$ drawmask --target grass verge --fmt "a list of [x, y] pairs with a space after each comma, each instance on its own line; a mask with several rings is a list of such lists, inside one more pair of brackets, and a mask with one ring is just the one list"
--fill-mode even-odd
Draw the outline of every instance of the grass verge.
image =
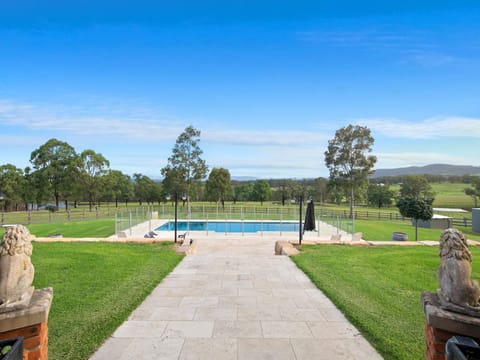
[[[378, 351], [386, 359], [424, 359], [424, 316], [420, 296], [422, 291], [433, 291], [437, 288], [436, 271], [439, 265], [438, 247], [409, 247], [389, 246], [381, 247], [319, 246], [303, 245], [301, 254], [291, 258], [336, 305]], [[474, 259], [472, 277], [478, 279], [480, 275], [480, 260], [475, 263], [475, 259], [480, 259], [480, 249], [471, 248]]]
[[32, 261], [35, 267], [35, 277], [34, 284], [35, 288], [54, 287], [54, 296], [49, 318], [49, 358], [53, 360], [58, 359], [86, 359], [98, 348], [144, 299], [154, 288], [178, 263], [183, 257], [175, 253], [171, 243], [142, 244], [96, 243], [34, 243]]

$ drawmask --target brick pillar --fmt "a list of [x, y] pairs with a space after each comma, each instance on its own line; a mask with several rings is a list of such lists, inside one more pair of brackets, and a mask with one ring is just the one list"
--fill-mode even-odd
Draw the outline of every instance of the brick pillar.
[[4, 313], [0, 313], [0, 339], [6, 339], [23, 336], [24, 340], [23, 360], [48, 360], [48, 316], [51, 304], [53, 293], [52, 288], [47, 288], [34, 291], [29, 307], [25, 309], [17, 310]]
[[422, 299], [426, 318], [425, 333], [426, 355], [426, 360], [446, 360], [445, 347], [446, 343], [452, 336], [464, 336], [472, 338], [480, 345], [480, 318], [462, 314], [456, 313], [443, 309], [440, 305], [437, 293], [431, 293], [423, 292]]

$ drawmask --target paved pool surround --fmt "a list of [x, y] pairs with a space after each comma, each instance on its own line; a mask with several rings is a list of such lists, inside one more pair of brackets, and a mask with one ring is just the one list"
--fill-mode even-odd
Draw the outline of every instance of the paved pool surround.
[[[194, 238], [197, 244], [197, 252], [184, 258], [178, 266], [166, 277], [90, 359], [95, 360], [118, 359], [250, 359], [381, 359], [381, 357], [334, 305], [287, 256], [274, 256], [275, 241], [279, 240], [279, 235], [252, 235], [198, 234], [192, 233], [187, 235], [187, 239]], [[137, 236], [150, 229], [143, 227], [132, 232]], [[305, 235], [314, 239], [318, 237], [316, 233]], [[298, 238], [298, 234], [291, 234], [293, 239]], [[332, 235], [325, 235], [326, 240]]]

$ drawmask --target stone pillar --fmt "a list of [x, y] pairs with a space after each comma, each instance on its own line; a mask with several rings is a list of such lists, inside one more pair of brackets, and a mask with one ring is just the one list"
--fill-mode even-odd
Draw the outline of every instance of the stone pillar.
[[480, 345], [480, 318], [462, 314], [456, 313], [443, 309], [440, 305], [439, 299], [437, 293], [422, 292], [422, 300], [426, 321], [425, 332], [426, 354], [425, 360], [445, 360], [445, 346], [447, 341], [454, 336], [464, 336], [472, 338]]
[[27, 308], [0, 313], [0, 339], [6, 339], [23, 336], [24, 340], [23, 360], [48, 360], [48, 317], [51, 305], [53, 294], [52, 288], [36, 289]]

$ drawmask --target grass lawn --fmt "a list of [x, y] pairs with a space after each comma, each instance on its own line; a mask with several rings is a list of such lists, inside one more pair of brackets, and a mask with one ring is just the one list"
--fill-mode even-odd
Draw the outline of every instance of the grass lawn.
[[98, 348], [144, 299], [153, 289], [178, 263], [183, 257], [175, 253], [171, 243], [142, 244], [98, 243], [61, 243], [34, 243], [32, 259], [35, 269], [35, 277], [34, 284], [35, 288], [53, 287], [54, 294], [49, 319], [49, 356], [50, 360], [61, 359], [86, 359]]
[[[436, 270], [439, 266], [438, 247], [401, 247], [397, 246], [369, 247], [334, 246], [322, 245], [313, 246], [303, 245], [301, 254], [291, 258], [337, 306], [379, 352], [386, 359], [424, 359], [424, 316], [420, 296], [422, 291], [435, 291], [437, 287]], [[474, 259], [472, 277], [480, 279], [480, 249], [470, 248]]]
[[71, 222], [58, 222], [27, 225], [30, 233], [38, 237], [46, 237], [57, 234], [62, 234], [63, 237], [109, 237], [115, 233], [115, 224], [114, 219], [101, 219], [99, 220], [91, 220]]
[[[355, 232], [363, 232], [363, 237], [365, 240], [378, 241], [390, 241], [393, 232], [402, 232], [408, 234], [408, 239], [415, 242], [415, 227], [411, 225], [411, 221], [391, 221], [359, 220], [355, 220]], [[443, 230], [437, 229], [429, 229], [418, 227], [418, 240], [433, 240], [438, 241]], [[459, 227], [457, 229], [461, 231], [466, 235], [468, 239], [473, 240], [480, 241], [480, 233], [474, 233], [471, 228]]]

